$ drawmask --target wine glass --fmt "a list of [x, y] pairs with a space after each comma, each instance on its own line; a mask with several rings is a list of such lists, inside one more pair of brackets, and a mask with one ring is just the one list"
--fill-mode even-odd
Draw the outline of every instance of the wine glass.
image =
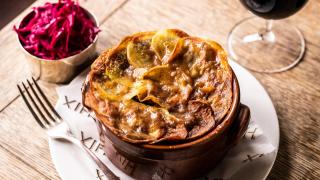
[[268, 73], [273, 73], [285, 71], [293, 67], [301, 61], [305, 50], [305, 41], [301, 32], [295, 27], [284, 20], [274, 21], [275, 20], [282, 19], [290, 16], [297, 12], [306, 4], [308, 0], [240, 0], [243, 6], [259, 17], [253, 17], [245, 19], [235, 25], [229, 34], [228, 39], [228, 50], [232, 59], [238, 62], [245, 67], [253, 71]]

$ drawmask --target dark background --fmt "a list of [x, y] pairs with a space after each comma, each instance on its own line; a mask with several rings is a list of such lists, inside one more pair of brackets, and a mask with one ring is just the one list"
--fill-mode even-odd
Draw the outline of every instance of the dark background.
[[36, 0], [1, 0], [0, 11], [0, 29], [1, 29], [14, 18], [30, 5]]

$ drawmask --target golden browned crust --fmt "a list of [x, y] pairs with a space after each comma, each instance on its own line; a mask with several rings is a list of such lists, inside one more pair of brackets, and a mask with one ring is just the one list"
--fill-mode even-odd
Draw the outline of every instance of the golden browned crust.
[[100, 121], [116, 135], [126, 141], [133, 143], [156, 143], [162, 141], [178, 141], [194, 139], [200, 137], [220, 124], [232, 104], [232, 72], [228, 64], [226, 52], [216, 42], [191, 36], [181, 31], [174, 29], [168, 29], [155, 32], [145, 32], [134, 34], [125, 38], [115, 47], [102, 53], [92, 65], [83, 89], [83, 102], [85, 106], [93, 110]]

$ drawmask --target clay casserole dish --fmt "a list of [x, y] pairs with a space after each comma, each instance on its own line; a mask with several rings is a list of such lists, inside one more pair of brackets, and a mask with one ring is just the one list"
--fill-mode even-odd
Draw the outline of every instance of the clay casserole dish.
[[115, 47], [105, 51], [92, 65], [83, 88], [83, 104], [94, 112], [97, 118], [97, 125], [105, 152], [114, 165], [133, 178], [142, 179], [191, 179], [202, 175], [215, 167], [221, 160], [232, 146], [236, 144], [246, 131], [249, 121], [250, 112], [247, 106], [240, 104], [240, 93], [238, 81], [227, 61], [227, 55], [220, 45], [213, 41], [190, 36], [182, 31], [173, 29], [139, 33], [126, 37]]

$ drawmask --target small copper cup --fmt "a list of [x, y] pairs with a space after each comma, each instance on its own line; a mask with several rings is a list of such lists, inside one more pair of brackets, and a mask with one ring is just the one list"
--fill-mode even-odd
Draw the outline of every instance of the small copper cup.
[[[24, 49], [18, 36], [17, 36], [19, 44], [27, 60], [33, 76], [37, 78], [48, 82], [57, 83], [64, 83], [68, 82], [79, 72], [84, 68], [83, 66], [89, 65], [91, 60], [96, 56], [96, 46], [98, 37], [98, 33], [93, 42], [86, 48], [79, 53], [62, 59], [52, 60], [45, 59], [37, 57], [31, 54], [26, 50]], [[97, 19], [94, 14], [85, 9], [81, 7], [90, 17], [93, 20], [97, 27], [99, 27], [99, 23]], [[32, 16], [33, 10], [21, 21], [21, 23]]]

